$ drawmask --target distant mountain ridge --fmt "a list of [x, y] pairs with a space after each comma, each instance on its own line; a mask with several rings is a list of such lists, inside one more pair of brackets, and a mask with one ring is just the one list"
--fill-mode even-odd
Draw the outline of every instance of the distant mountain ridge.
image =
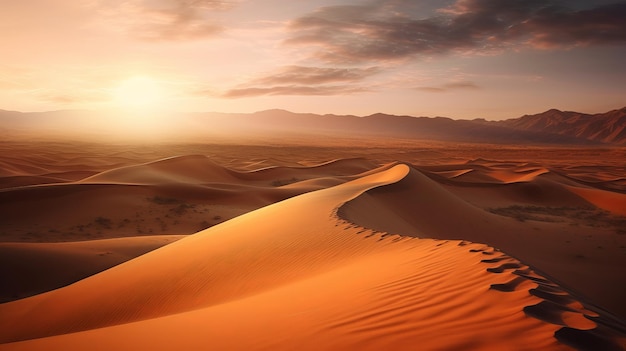
[[497, 124], [503, 125], [517, 130], [532, 131], [570, 136], [583, 139], [605, 143], [626, 144], [626, 107], [604, 113], [594, 114], [589, 114], [553, 109], [534, 115], [527, 115], [517, 118], [497, 122]]
[[[301, 113], [296, 113], [278, 109], [247, 113], [217, 113], [213, 112], [181, 114], [169, 119], [154, 119], [154, 123], [166, 132], [169, 139], [197, 140], [218, 137], [235, 139], [239, 137], [273, 139], [330, 138], [385, 138], [508, 144], [602, 144], [626, 145], [626, 107], [604, 113], [590, 114], [552, 109], [542, 113], [499, 121], [487, 121], [483, 119], [457, 120], [445, 117], [420, 117], [391, 115], [380, 113], [365, 116]], [[116, 119], [102, 112], [78, 111], [61, 111], [24, 113], [0, 110], [0, 132], [8, 136], [45, 135], [80, 135], [87, 138], [91, 136], [115, 136], [124, 131], [124, 124], [115, 125]], [[143, 127], [148, 130], [154, 127], [151, 122]], [[133, 120], [129, 115], [120, 120]]]

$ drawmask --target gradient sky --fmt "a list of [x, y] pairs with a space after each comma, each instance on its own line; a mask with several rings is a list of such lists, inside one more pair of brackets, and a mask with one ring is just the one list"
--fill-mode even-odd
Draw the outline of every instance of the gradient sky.
[[626, 105], [626, 1], [478, 0], [437, 1], [429, 0], [312, 1], [244, 0], [28, 0], [3, 2], [0, 14], [0, 109], [26, 111], [125, 108], [137, 101], [159, 110], [192, 111], [251, 112], [274, 108], [305, 112], [366, 115], [378, 112], [424, 116], [500, 119], [541, 112], [550, 108], [583, 112], [603, 112]]

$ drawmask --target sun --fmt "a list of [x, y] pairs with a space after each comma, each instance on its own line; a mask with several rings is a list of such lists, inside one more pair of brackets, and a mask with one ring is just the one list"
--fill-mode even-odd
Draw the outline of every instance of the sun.
[[165, 106], [165, 102], [167, 98], [166, 91], [162, 83], [157, 80], [147, 76], [134, 76], [119, 83], [112, 91], [112, 101], [115, 106], [120, 108], [136, 110], [158, 110]]
[[174, 91], [168, 88], [169, 84], [165, 81], [148, 76], [135, 75], [118, 82], [110, 91], [110, 108], [108, 118], [109, 127], [118, 135], [126, 135], [139, 138], [148, 137], [152, 138], [162, 135], [170, 129], [172, 120], [171, 116]]

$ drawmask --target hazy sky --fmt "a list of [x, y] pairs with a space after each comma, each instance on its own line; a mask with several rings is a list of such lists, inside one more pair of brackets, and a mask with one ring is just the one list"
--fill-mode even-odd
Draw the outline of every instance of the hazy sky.
[[31, 111], [67, 109], [150, 108], [159, 110], [249, 112], [273, 108], [305, 112], [368, 115], [377, 112], [430, 116], [500, 119], [557, 108], [585, 112], [603, 112], [626, 105], [626, 1], [476, 0], [439, 1], [401, 0], [340, 1], [280, 0], [26, 0], [2, 2], [0, 13], [0, 109]]

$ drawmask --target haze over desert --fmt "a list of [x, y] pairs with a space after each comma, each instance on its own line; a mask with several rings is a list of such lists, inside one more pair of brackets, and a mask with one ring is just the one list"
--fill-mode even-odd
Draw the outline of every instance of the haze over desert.
[[306, 1], [248, 0], [34, 0], [5, 2], [0, 17], [0, 351], [164, 350], [446, 350], [543, 350], [626, 351], [626, 67], [626, 2], [622, 0], [523, 1], [515, 0], [321, 0]]

